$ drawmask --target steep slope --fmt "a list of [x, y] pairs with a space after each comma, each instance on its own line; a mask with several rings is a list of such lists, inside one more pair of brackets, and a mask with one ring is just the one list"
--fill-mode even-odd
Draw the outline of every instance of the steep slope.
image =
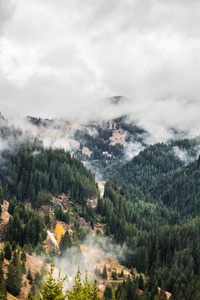
[[6, 198], [8, 198], [16, 196], [18, 201], [28, 200], [32, 203], [33, 207], [38, 207], [46, 202], [48, 202], [52, 195], [56, 196], [64, 192], [81, 203], [86, 203], [88, 198], [97, 196], [98, 188], [94, 176], [90, 171], [86, 169], [82, 163], [70, 155], [70, 153], [60, 149], [55, 150], [51, 149], [44, 149], [41, 143], [33, 143], [35, 144], [29, 143], [21, 146], [19, 150], [14, 153], [9, 153], [7, 150], [2, 153], [2, 157], [4, 161], [4, 168], [1, 168], [0, 173], [0, 178], [5, 191]]
[[36, 127], [38, 131], [38, 138], [44, 141], [45, 145], [53, 147], [62, 147], [72, 152], [75, 156], [83, 161], [85, 165], [91, 169], [95, 173], [98, 180], [101, 180], [105, 167], [108, 167], [120, 160], [125, 161], [125, 159], [131, 155], [131, 157], [137, 153], [146, 146], [145, 141], [148, 133], [141, 128], [132, 123], [126, 115], [122, 117], [114, 120], [95, 121], [84, 124], [78, 124], [60, 120], [46, 120], [28, 117], [28, 121]]
[[153, 185], [157, 182], [159, 178], [163, 177], [167, 173], [176, 170], [185, 164], [177, 157], [173, 151], [172, 147], [164, 144], [158, 144], [151, 146], [142, 151], [130, 161], [121, 166], [118, 170], [116, 175], [120, 184], [124, 182], [136, 186], [140, 187], [143, 192], [148, 193]]
[[142, 151], [130, 161], [118, 167], [116, 175], [118, 176], [118, 181], [120, 184], [124, 182], [140, 187], [144, 193], [148, 193], [155, 184], [169, 172], [173, 172], [193, 161], [197, 159], [200, 149], [200, 138], [194, 139], [186, 139], [173, 142], [169, 144], [156, 144], [152, 146], [148, 147]]
[[172, 209], [181, 213], [182, 218], [189, 219], [196, 216], [200, 215], [200, 171], [199, 160], [197, 161], [195, 160], [194, 162], [174, 172], [166, 174], [163, 178], [158, 180], [157, 184], [153, 187], [152, 187], [150, 191], [152, 196], [156, 199], [160, 198], [166, 206], [172, 208]]

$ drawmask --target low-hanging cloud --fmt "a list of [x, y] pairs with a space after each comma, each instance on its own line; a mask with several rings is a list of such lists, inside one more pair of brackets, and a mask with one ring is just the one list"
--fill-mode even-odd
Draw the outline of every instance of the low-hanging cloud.
[[[87, 119], [112, 118], [127, 113], [131, 113], [131, 119], [141, 126], [157, 135], [155, 139], [166, 139], [164, 135], [170, 136], [172, 127], [194, 135], [199, 133], [200, 123], [198, 113], [200, 106], [200, 86], [198, 80], [200, 76], [200, 21], [198, 13], [200, 8], [200, 0], [185, 1], [175, 0], [165, 1], [161, 0], [151, 1], [96, 1], [89, 0], [64, 1], [14, 0], [7, 3], [12, 3], [14, 8], [9, 15], [1, 13], [4, 26], [0, 33], [0, 45], [1, 49], [0, 62], [0, 98], [1, 110], [7, 115], [19, 114], [23, 116], [30, 115], [42, 117], [89, 120]], [[123, 95], [128, 101], [120, 105], [112, 105], [107, 98], [114, 95]], [[8, 5], [1, 1], [2, 12], [8, 11]]]

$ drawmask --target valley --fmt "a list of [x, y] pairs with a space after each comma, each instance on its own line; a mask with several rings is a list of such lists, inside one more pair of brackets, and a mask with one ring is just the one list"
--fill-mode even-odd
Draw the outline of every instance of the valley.
[[[50, 270], [51, 259], [55, 262], [55, 278], [60, 267], [63, 275], [67, 274], [68, 278], [63, 290], [73, 290], [73, 279], [79, 269], [83, 276], [87, 268], [89, 280], [97, 279], [100, 298], [105, 297], [119, 299], [129, 299], [128, 295], [135, 299], [182, 299], [185, 292], [185, 299], [198, 299], [199, 287], [200, 254], [199, 249], [199, 206], [200, 192], [198, 188], [200, 175], [199, 160], [200, 141], [198, 137], [191, 139], [182, 139], [148, 145], [147, 140], [148, 133], [130, 122], [124, 117], [122, 119], [76, 126], [64, 121], [39, 120], [29, 117], [27, 122], [31, 123], [32, 133], [10, 126], [7, 120], [1, 119], [1, 141], [5, 146], [1, 149], [0, 190], [1, 209], [0, 224], [1, 262], [3, 275], [1, 279], [2, 292], [8, 295], [4, 299], [33, 299], [39, 297], [43, 268]], [[15, 277], [19, 281], [12, 280], [11, 266], [16, 273]], [[136, 152], [132, 151], [132, 157], [126, 155], [135, 147]]]

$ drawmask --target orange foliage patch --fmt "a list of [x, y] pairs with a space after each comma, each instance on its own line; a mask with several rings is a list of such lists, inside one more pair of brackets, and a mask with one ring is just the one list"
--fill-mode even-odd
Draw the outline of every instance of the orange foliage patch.
[[57, 225], [55, 229], [56, 241], [57, 239], [59, 245], [61, 237], [63, 235], [65, 231], [62, 225]]

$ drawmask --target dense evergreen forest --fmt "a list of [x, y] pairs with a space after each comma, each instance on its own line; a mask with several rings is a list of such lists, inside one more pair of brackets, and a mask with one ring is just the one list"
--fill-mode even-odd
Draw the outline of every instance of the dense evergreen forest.
[[148, 279], [144, 288], [148, 290], [151, 294], [151, 300], [157, 293], [156, 285], [172, 293], [174, 299], [197, 299], [200, 291], [199, 281], [200, 263], [200, 220], [199, 216], [182, 226], [179, 213], [166, 207], [161, 200], [157, 201], [153, 200], [150, 196], [145, 196], [138, 188], [128, 187], [125, 184], [119, 189], [115, 183], [108, 181], [105, 187], [104, 199], [99, 199], [98, 204], [98, 211], [102, 216], [102, 221], [106, 223], [106, 229], [105, 234], [114, 236], [115, 240], [119, 243], [126, 243], [130, 249], [126, 254], [124, 262], [128, 267], [134, 266], [138, 271], [147, 275]]
[[97, 196], [97, 190], [98, 190], [94, 175], [83, 166], [82, 162], [71, 156], [70, 153], [60, 149], [55, 150], [51, 149], [45, 149], [36, 142], [34, 144], [30, 143], [31, 144], [22, 145], [17, 153], [10, 153], [6, 152], [2, 153], [2, 158], [5, 161], [6, 167], [0, 171], [0, 175], [1, 183], [4, 187], [6, 199], [16, 196], [17, 200], [20, 201], [29, 200], [35, 209], [50, 201], [51, 195], [56, 196], [62, 193], [65, 193], [82, 204], [86, 204], [88, 198]]
[[[186, 220], [199, 215], [200, 206], [198, 200], [200, 196], [199, 191], [199, 180], [200, 176], [199, 159], [197, 160], [199, 148], [199, 139], [193, 139], [191, 140], [185, 140], [173, 142], [168, 145], [162, 144], [158, 144], [151, 146], [140, 152], [138, 156], [135, 157], [129, 162], [116, 169], [116, 175], [119, 183], [131, 184], [136, 187], [140, 187], [144, 194], [148, 196], [148, 192], [154, 199], [161, 199], [164, 204], [168, 207], [171, 208], [180, 213], [183, 222]], [[180, 155], [178, 157], [176, 150], [178, 149]]]
[[[47, 230], [51, 225], [49, 213], [42, 215], [37, 212], [43, 205], [51, 205], [53, 197], [58, 197], [63, 192], [72, 203], [72, 235], [67, 230], [60, 240], [61, 257], [65, 255], [65, 250], [74, 245], [80, 250], [79, 243], [83, 242], [86, 234], [80, 224], [80, 219], [84, 218], [90, 225], [92, 230], [97, 222], [104, 224], [104, 235], [110, 238], [114, 244], [125, 245], [127, 250], [121, 258], [121, 263], [130, 269], [130, 275], [113, 290], [109, 285], [104, 290], [104, 299], [166, 299], [165, 290], [172, 294], [171, 299], [197, 300], [200, 296], [200, 192], [199, 186], [200, 178], [199, 139], [174, 141], [168, 144], [157, 144], [147, 147], [130, 161], [124, 164], [121, 160], [123, 149], [116, 145], [111, 150], [108, 140], [111, 133], [109, 128], [105, 126], [104, 130], [98, 129], [98, 138], [87, 137], [87, 132], [76, 131], [76, 140], [87, 141], [87, 147], [93, 151], [93, 159], [101, 165], [105, 158], [97, 152], [111, 151], [113, 160], [119, 159], [117, 167], [114, 163], [103, 173], [112, 178], [105, 183], [104, 197], [100, 197], [94, 174], [84, 166], [82, 162], [63, 149], [44, 148], [43, 143], [36, 138], [29, 138], [16, 128], [9, 126], [1, 116], [0, 121], [0, 139], [4, 141], [6, 145], [1, 151], [0, 186], [0, 215], [2, 211], [1, 205], [5, 199], [9, 202], [8, 210], [10, 217], [6, 233], [6, 242], [0, 256], [0, 299], [6, 299], [7, 291], [14, 295], [19, 295], [22, 284], [22, 273], [25, 272], [34, 283], [28, 299], [37, 299], [35, 281], [40, 286], [39, 281], [40, 273], [35, 280], [31, 276], [31, 270], [25, 270], [25, 252], [42, 252]], [[70, 214], [59, 206], [54, 207], [54, 219], [70, 224]], [[79, 291], [82, 298], [87, 287], [88, 297], [93, 294], [92, 299], [100, 299], [97, 289], [96, 282], [93, 286], [84, 283]], [[119, 125], [139, 139], [147, 133], [132, 125], [128, 126], [122, 119]], [[9, 261], [7, 274], [5, 278], [2, 266], [5, 259]], [[97, 206], [92, 207], [88, 202], [89, 198], [97, 198]], [[124, 276], [115, 272], [112, 276], [114, 280]], [[67, 295], [69, 299], [75, 299], [76, 295], [72, 293]], [[106, 279], [106, 266], [104, 271], [101, 275]], [[135, 277], [134, 267], [140, 275]], [[77, 291], [75, 282], [74, 293]], [[96, 148], [96, 141], [100, 141]], [[37, 126], [43, 123], [36, 122]]]

